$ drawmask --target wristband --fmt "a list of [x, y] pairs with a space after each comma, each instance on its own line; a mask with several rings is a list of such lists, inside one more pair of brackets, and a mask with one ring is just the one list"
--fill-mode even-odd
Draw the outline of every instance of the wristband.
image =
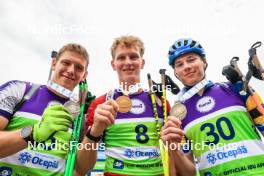
[[90, 127], [87, 132], [86, 135], [87, 138], [95, 142], [99, 142], [101, 140], [102, 136], [96, 137], [91, 134], [91, 127]]

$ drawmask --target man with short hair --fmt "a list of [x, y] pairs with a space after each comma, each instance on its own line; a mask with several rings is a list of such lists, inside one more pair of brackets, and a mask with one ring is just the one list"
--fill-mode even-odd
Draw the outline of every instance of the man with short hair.
[[175, 162], [174, 166], [179, 174], [189, 176], [196, 175], [196, 169], [193, 156], [197, 159], [198, 163], [197, 167], [200, 174], [205, 176], [224, 175], [233, 175], [237, 176], [252, 175], [258, 176], [264, 174], [264, 169], [258, 166], [263, 165], [264, 157], [264, 145], [258, 133], [257, 133], [254, 125], [246, 107], [246, 103], [234, 88], [235, 85], [228, 83], [214, 83], [206, 79], [206, 69], [208, 65], [203, 47], [196, 41], [192, 39], [178, 39], [170, 48], [168, 56], [169, 60], [169, 64], [174, 70], [174, 74], [185, 86], [180, 93], [173, 109], [183, 113], [170, 116], [161, 133], [161, 137], [164, 141], [179, 144], [185, 135], [192, 146], [186, 147], [190, 150], [172, 150], [173, 154], [170, 158]]
[[[16, 107], [23, 99], [32, 88], [33, 84], [28, 82], [20, 81], [9, 81], [0, 87], [0, 164], [0, 175], [25, 175], [29, 176], [44, 175], [64, 175], [65, 164], [68, 150], [62, 147], [69, 143], [71, 136], [71, 128], [73, 121], [73, 116], [62, 105], [73, 96], [73, 90], [81, 81], [85, 80], [87, 73], [87, 69], [89, 62], [89, 57], [85, 48], [78, 44], [70, 43], [60, 49], [56, 58], [52, 62], [51, 68], [53, 72], [53, 76], [47, 85], [40, 85], [32, 95], [29, 100], [25, 101], [18, 109]], [[29, 141], [32, 144], [42, 144], [43, 148], [28, 147]], [[94, 164], [96, 156], [92, 154], [90, 158], [91, 166]], [[54, 143], [59, 144], [54, 148]]]
[[[89, 135], [98, 140], [103, 136], [106, 148], [105, 152], [106, 156], [104, 175], [109, 176], [140, 175], [140, 176], [147, 175], [151, 176], [164, 174], [160, 155], [158, 137], [156, 129], [157, 125], [160, 125], [163, 119], [162, 107], [157, 104], [157, 112], [159, 115], [159, 119], [155, 119], [154, 117], [151, 99], [149, 93], [145, 91], [141, 86], [140, 72], [144, 68], [145, 62], [143, 58], [144, 50], [145, 50], [143, 42], [137, 37], [133, 36], [122, 36], [114, 40], [111, 49], [112, 56], [111, 65], [113, 69], [117, 73], [120, 86], [94, 100], [90, 106], [88, 112]], [[88, 160], [88, 158], [82, 158], [82, 161]]]

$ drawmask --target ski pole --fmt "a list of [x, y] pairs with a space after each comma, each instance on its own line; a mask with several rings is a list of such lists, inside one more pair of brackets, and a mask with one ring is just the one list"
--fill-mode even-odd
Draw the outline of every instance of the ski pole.
[[[162, 102], [164, 122], [165, 124], [167, 121], [167, 104], [166, 89], [165, 78], [166, 80], [165, 73], [166, 69], [160, 69], [161, 78], [162, 90]], [[162, 148], [162, 157], [164, 172], [164, 176], [169, 176], [170, 171], [169, 166], [169, 153], [168, 146], [163, 143], [161, 139], [160, 141]]]
[[65, 171], [64, 176], [72, 176], [73, 174], [77, 152], [77, 145], [78, 145], [81, 134], [82, 127], [83, 125], [83, 121], [85, 109], [85, 102], [88, 89], [87, 83], [86, 80], [79, 84], [79, 89], [80, 95], [79, 93], [80, 101], [80, 112], [79, 116], [75, 117], [74, 119], [72, 136], [71, 137], [69, 151], [67, 158]]

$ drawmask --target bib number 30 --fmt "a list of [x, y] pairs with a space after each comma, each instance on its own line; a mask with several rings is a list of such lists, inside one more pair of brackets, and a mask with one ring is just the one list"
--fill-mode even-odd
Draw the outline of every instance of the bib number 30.
[[[225, 140], [230, 140], [234, 138], [235, 134], [235, 132], [231, 122], [228, 118], [224, 117], [222, 117], [217, 120], [215, 125], [211, 123], [207, 123], [203, 124], [200, 128], [201, 131], [205, 131], [208, 138], [212, 139], [210, 142], [209, 140], [205, 142], [206, 145], [215, 144], [219, 143], [220, 137]], [[226, 130], [223, 130], [224, 129]]]

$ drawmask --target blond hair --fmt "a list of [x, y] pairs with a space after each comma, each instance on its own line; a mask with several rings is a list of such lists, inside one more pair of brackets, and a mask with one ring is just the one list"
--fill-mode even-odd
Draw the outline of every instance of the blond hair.
[[74, 52], [80, 55], [81, 56], [87, 61], [86, 66], [87, 67], [89, 63], [89, 55], [86, 49], [82, 46], [78, 44], [74, 43], [69, 43], [65, 45], [59, 50], [59, 51], [56, 57], [57, 61], [63, 53], [67, 51]]
[[144, 43], [142, 42], [140, 38], [130, 35], [127, 35], [125, 36], [121, 36], [115, 39], [111, 47], [111, 53], [113, 60], [115, 57], [115, 52], [118, 46], [122, 46], [128, 48], [130, 48], [134, 47], [139, 50], [141, 58], [143, 56], [145, 49], [144, 47]]

